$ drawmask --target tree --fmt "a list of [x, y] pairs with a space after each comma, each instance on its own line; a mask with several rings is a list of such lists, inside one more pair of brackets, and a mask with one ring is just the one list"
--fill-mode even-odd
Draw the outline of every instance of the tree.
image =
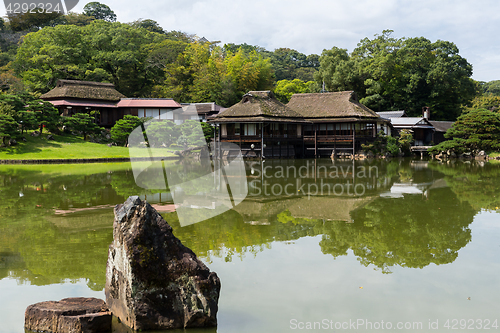
[[282, 80], [278, 81], [274, 90], [277, 99], [284, 103], [288, 103], [293, 94], [304, 93], [308, 93], [319, 92], [319, 88], [315, 81], [311, 81], [305, 82], [299, 79], [292, 80]]
[[271, 90], [274, 78], [272, 68], [269, 59], [265, 59], [255, 51], [246, 54], [242, 48], [234, 54], [210, 43], [200, 43], [196, 42], [188, 45], [182, 53], [178, 55], [176, 61], [165, 66], [165, 80], [163, 84], [155, 87], [156, 97], [169, 97], [187, 102], [204, 102], [211, 101], [223, 106], [229, 106], [237, 103], [246, 92], [253, 90]]
[[143, 121], [148, 118], [140, 118], [136, 116], [130, 115], [125, 115], [123, 119], [118, 120], [112, 128], [110, 133], [112, 140], [118, 144], [127, 146], [128, 142], [128, 138], [132, 131], [143, 124]]
[[185, 146], [184, 139], [185, 138], [188, 144], [196, 146], [206, 145], [206, 141], [205, 136], [199, 121], [197, 120], [187, 120], [180, 126], [181, 134], [182, 134], [179, 138], [181, 145]]
[[13, 67], [17, 75], [21, 77], [29, 90], [43, 93], [52, 89], [58, 79], [70, 79], [111, 82], [116, 86], [117, 90], [128, 96], [134, 97], [148, 95], [158, 74], [158, 70], [147, 66], [146, 60], [151, 49], [150, 44], [155, 44], [164, 40], [166, 36], [150, 32], [144, 29], [136, 29], [127, 24], [113, 23], [97, 20], [88, 25], [80, 27], [72, 25], [59, 25], [55, 27], [47, 27], [35, 33], [26, 35], [13, 63]]
[[86, 113], [78, 113], [70, 117], [65, 118], [64, 123], [69, 127], [74, 130], [82, 133], [84, 141], [86, 139], [88, 134], [96, 133], [100, 133], [104, 129], [96, 124], [95, 124], [94, 120], [96, 120], [92, 116]]
[[97, 20], [102, 20], [110, 22], [115, 22], [116, 20], [116, 15], [107, 5], [97, 2], [89, 2], [91, 3], [87, 3], [84, 7], [84, 14], [88, 16], [92, 16]]
[[89, 24], [95, 19], [93, 16], [89, 16], [82, 13], [78, 13], [70, 12], [69, 13], [65, 15], [60, 17], [57, 21], [58, 24], [74, 25], [79, 26], [84, 26]]
[[423, 105], [430, 106], [436, 120], [454, 120], [460, 113], [463, 105], [468, 104], [476, 94], [476, 86], [471, 78], [472, 72], [472, 67], [464, 58], [459, 55], [459, 51], [454, 43], [439, 40], [434, 43], [423, 37], [393, 39], [391, 30], [386, 30], [380, 35], [376, 35], [374, 39], [366, 38], [360, 41], [356, 49], [349, 55], [346, 50], [335, 48], [323, 51], [320, 60], [320, 69], [315, 78], [319, 85], [324, 82], [328, 91], [355, 90], [360, 98], [360, 102], [377, 111], [388, 110], [405, 110], [411, 115], [418, 116]]
[[304, 81], [308, 81], [313, 80], [313, 76], [319, 66], [319, 56], [314, 54], [308, 56], [293, 49], [285, 48], [278, 48], [270, 55], [273, 68], [276, 76], [276, 80], [279, 81], [284, 79], [291, 80], [298, 78]]
[[40, 100], [35, 100], [30, 103], [27, 107], [28, 111], [33, 112], [39, 128], [41, 135], [43, 132], [43, 128], [46, 127], [50, 130], [56, 130], [58, 125], [61, 118], [57, 109], [49, 102], [44, 101]]
[[180, 134], [180, 130], [179, 126], [176, 126], [172, 121], [168, 120], [154, 120], [145, 124], [147, 126], [146, 130], [148, 142], [151, 147], [159, 147], [164, 145], [168, 146], [176, 142]]
[[59, 18], [63, 15], [62, 12], [55, 11], [50, 13], [42, 12], [42, 13], [27, 11], [29, 12], [13, 15], [9, 15], [9, 20], [10, 28], [14, 31], [37, 31], [47, 26], [54, 26]]
[[484, 109], [478, 109], [467, 112], [461, 115], [450, 129], [445, 133], [445, 137], [452, 140], [443, 142], [431, 148], [428, 152], [437, 153], [451, 149], [458, 153], [469, 152], [473, 152], [479, 150], [500, 150], [500, 114]]
[[164, 32], [163, 28], [159, 25], [159, 23], [151, 19], [139, 19], [129, 24], [132, 26], [136, 28], [143, 28], [149, 31], [157, 33], [163, 34]]
[[414, 141], [412, 132], [410, 130], [404, 129], [400, 131], [398, 141], [399, 146], [403, 154], [406, 156], [410, 155], [411, 151], [411, 143]]
[[6, 146], [6, 141], [15, 136], [17, 132], [18, 127], [18, 123], [9, 115], [0, 113], [0, 138], [2, 139], [2, 143]]
[[491, 94], [496, 96], [500, 96], [500, 80], [493, 80], [495, 81], [490, 81], [485, 83], [482, 85], [482, 89], [485, 94]]

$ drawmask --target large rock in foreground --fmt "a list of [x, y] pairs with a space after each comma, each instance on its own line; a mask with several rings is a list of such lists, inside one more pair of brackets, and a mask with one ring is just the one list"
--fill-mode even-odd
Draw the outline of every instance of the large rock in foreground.
[[216, 318], [220, 288], [220, 281], [216, 274], [208, 269], [189, 248], [185, 247], [172, 233], [172, 229], [156, 210], [147, 203], [142, 201], [137, 197], [129, 197], [126, 202], [115, 207], [115, 219], [113, 227], [114, 240], [109, 249], [106, 277], [106, 301], [114, 316], [118, 317], [123, 323], [135, 330], [155, 330], [194, 327], [212, 327], [217, 325]]
[[25, 329], [38, 332], [63, 333], [87, 333], [110, 332], [112, 327], [112, 316], [103, 300], [92, 298], [67, 298], [58, 302], [54, 301], [50, 301], [38, 303], [31, 305], [26, 309], [25, 316]]

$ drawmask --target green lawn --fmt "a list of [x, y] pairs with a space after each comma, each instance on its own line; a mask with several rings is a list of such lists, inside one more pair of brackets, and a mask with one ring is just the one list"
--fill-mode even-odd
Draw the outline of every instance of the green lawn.
[[[16, 146], [0, 148], [0, 160], [17, 159], [36, 159], [40, 160], [47, 159], [79, 159], [102, 158], [130, 158], [128, 147], [117, 147], [115, 146], [109, 147], [105, 144], [100, 144], [84, 141], [81, 137], [53, 135], [55, 140], [47, 140], [45, 134], [41, 137], [32, 137], [25, 134], [27, 142], [19, 140]], [[147, 149], [135, 149], [133, 153], [134, 157], [147, 157], [149, 154]], [[164, 156], [176, 156], [171, 151], [172, 149], [157, 148], [153, 150], [160, 153]]]

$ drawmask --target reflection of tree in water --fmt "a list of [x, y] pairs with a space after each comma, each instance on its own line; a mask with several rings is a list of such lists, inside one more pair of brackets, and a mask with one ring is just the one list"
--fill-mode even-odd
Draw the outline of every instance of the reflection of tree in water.
[[402, 198], [395, 199], [389, 198], [379, 198], [361, 208], [350, 213], [355, 223], [349, 224], [330, 223], [324, 230], [324, 236], [320, 243], [323, 253], [331, 254], [335, 257], [347, 254], [347, 250], [351, 249], [360, 262], [366, 266], [373, 264], [386, 273], [390, 272], [390, 267], [396, 265], [413, 268], [422, 268], [432, 263], [439, 265], [453, 262], [458, 257], [458, 251], [471, 241], [471, 232], [468, 226], [472, 222], [476, 211], [471, 208], [469, 204], [459, 202], [454, 194], [448, 188], [432, 190], [428, 198], [424, 198], [420, 195], [406, 195]]
[[444, 174], [446, 182], [457, 196], [460, 200], [468, 202], [474, 209], [478, 211], [482, 209], [498, 210], [500, 206], [500, 164], [493, 162], [484, 163], [472, 161], [473, 162], [450, 161], [450, 163], [444, 164], [436, 162], [430, 164], [430, 168], [438, 171]]
[[[118, 204], [124, 201], [124, 197], [117, 193], [112, 185], [114, 180], [119, 184], [125, 183], [133, 177], [132, 173], [119, 167], [115, 170], [105, 165], [82, 165], [73, 175], [50, 171], [50, 166], [29, 169], [13, 168], [0, 174], [0, 216], [3, 220], [0, 224], [0, 279], [7, 277], [15, 278], [22, 283], [28, 282], [34, 285], [40, 285], [85, 279], [92, 290], [102, 290], [105, 282], [105, 270], [108, 246], [112, 240], [112, 227], [113, 215], [112, 208], [94, 210], [93, 206]], [[54, 214], [56, 208], [65, 210], [71, 208], [84, 208], [81, 212], [63, 215]], [[104, 172], [89, 173], [89, 166], [95, 170], [99, 167], [103, 168]], [[62, 166], [53, 166], [57, 169]]]
[[[113, 212], [109, 212], [93, 217], [87, 215], [79, 217], [75, 216], [57, 218], [53, 221], [48, 222], [41, 218], [31, 220], [28, 227], [21, 221], [10, 222], [8, 226], [4, 226], [1, 239], [8, 241], [0, 243], [0, 252], [11, 254], [4, 256], [5, 262], [4, 272], [0, 269], [0, 279], [7, 276], [14, 278], [21, 282], [29, 282], [34, 285], [43, 285], [57, 283], [61, 283], [66, 280], [76, 281], [80, 279], [86, 279], [89, 288], [98, 291], [104, 289], [105, 279], [105, 267], [107, 259], [107, 249], [112, 240], [112, 229], [110, 224], [113, 218]], [[95, 224], [89, 225], [89, 218]], [[81, 222], [77, 221], [80, 217]]]

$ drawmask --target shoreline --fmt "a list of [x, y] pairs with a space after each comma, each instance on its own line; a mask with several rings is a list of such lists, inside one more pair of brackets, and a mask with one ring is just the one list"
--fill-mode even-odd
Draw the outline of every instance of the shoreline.
[[97, 163], [119, 162], [140, 161], [148, 161], [153, 160], [157, 161], [166, 160], [176, 160], [180, 158], [177, 156], [167, 156], [160, 158], [156, 157], [150, 158], [152, 157], [122, 158], [118, 157], [112, 158], [94, 158], [72, 159], [16, 159], [0, 160], [0, 164], [74, 164]]

